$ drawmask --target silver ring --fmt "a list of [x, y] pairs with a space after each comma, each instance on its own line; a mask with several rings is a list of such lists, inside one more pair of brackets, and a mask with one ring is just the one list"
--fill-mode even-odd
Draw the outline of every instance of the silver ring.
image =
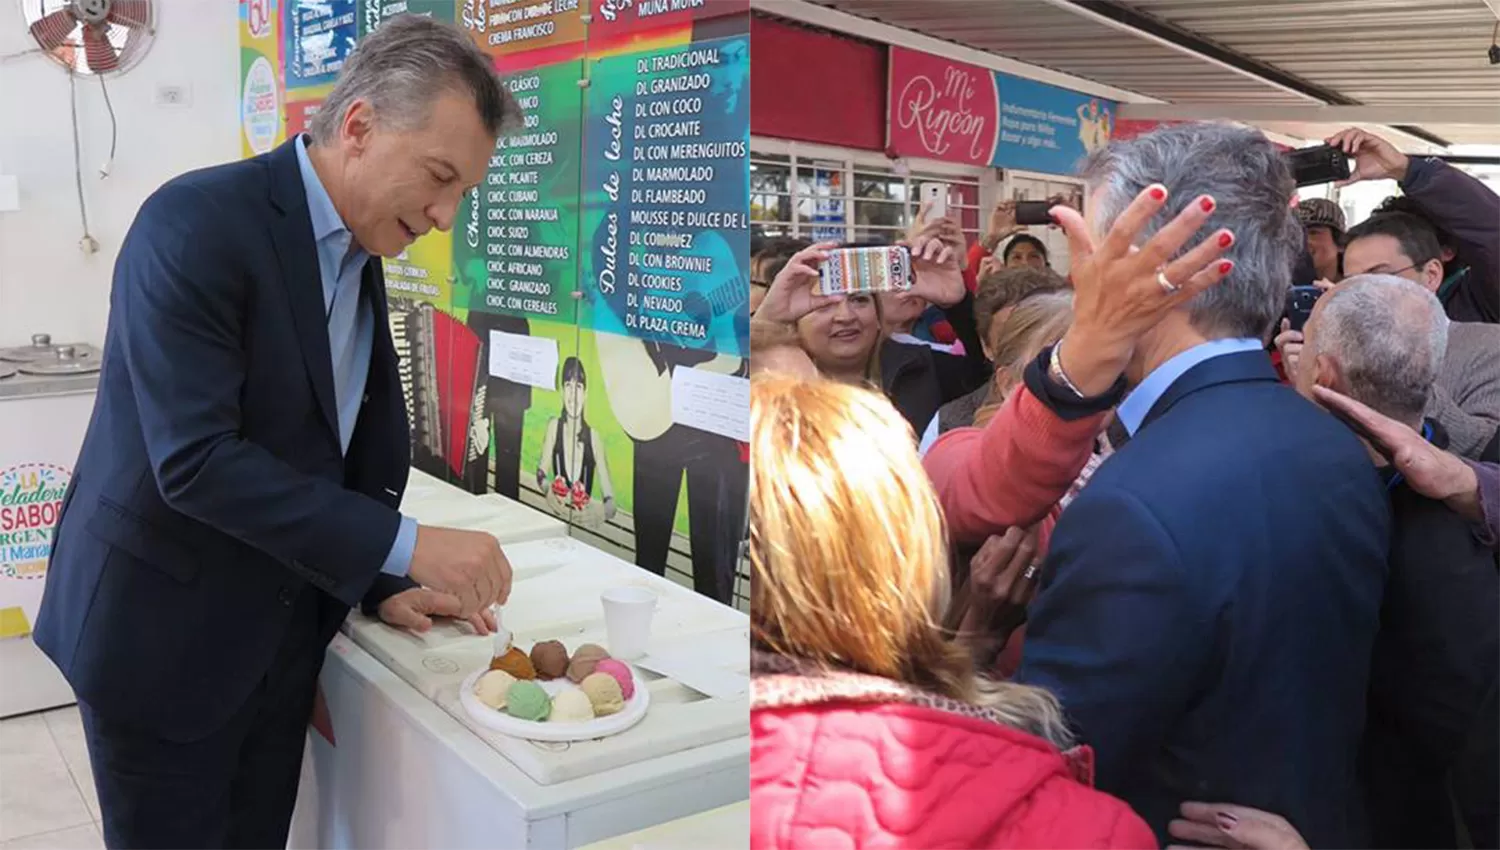
[[1159, 269], [1156, 276], [1156, 280], [1163, 290], [1169, 294], [1174, 294], [1179, 291], [1179, 287], [1167, 279], [1164, 269]]
[[1039, 569], [1039, 563], [1034, 562], [1027, 567], [1023, 574], [1023, 578], [1026, 580], [1033, 580], [1036, 576]]

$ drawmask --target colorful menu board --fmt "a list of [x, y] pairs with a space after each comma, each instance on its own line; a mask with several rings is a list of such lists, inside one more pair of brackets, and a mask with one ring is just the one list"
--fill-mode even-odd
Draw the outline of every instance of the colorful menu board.
[[286, 41], [286, 88], [321, 86], [332, 84], [356, 42], [358, 33], [355, 0], [287, 0]]
[[456, 13], [455, 0], [358, 0], [358, 25], [357, 38], [361, 39], [378, 28], [380, 24], [389, 19], [400, 15], [407, 14], [430, 17], [447, 22], [454, 22]]
[[402, 14], [424, 15], [455, 23], [490, 57], [523, 114], [518, 125], [496, 142], [483, 183], [462, 200], [449, 233], [431, 232], [383, 264], [393, 341], [400, 355], [415, 466], [473, 492], [493, 491], [566, 519], [573, 534], [657, 572], [673, 572], [705, 593], [727, 601], [745, 521], [748, 475], [743, 432], [747, 426], [749, 45], [747, 0], [240, 0], [245, 154], [264, 153], [307, 127], [357, 42]]
[[732, 37], [604, 58], [592, 63], [585, 159], [586, 298], [584, 324], [596, 329], [684, 347], [737, 355], [746, 352], [748, 285], [742, 273], [748, 264], [748, 37]]
[[473, 194], [456, 221], [458, 263], [465, 266], [472, 256], [484, 257], [487, 273], [487, 291], [473, 294], [468, 309], [547, 319], [559, 318], [577, 285], [580, 117], [582, 110], [582, 63], [575, 62], [543, 67], [507, 77], [506, 84], [523, 109], [523, 127], [499, 140], [484, 184]]
[[582, 41], [585, 34], [582, 0], [466, 0], [461, 11], [461, 22], [478, 45], [493, 56], [503, 56]]

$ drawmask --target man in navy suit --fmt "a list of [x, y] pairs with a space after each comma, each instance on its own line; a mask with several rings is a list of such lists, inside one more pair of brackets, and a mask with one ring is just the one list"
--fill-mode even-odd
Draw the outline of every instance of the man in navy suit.
[[78, 695], [109, 847], [284, 847], [294, 804], [306, 731], [325, 649], [350, 607], [365, 601], [397, 621], [437, 611], [469, 618], [483, 632], [489, 605], [508, 596], [511, 572], [493, 536], [417, 525], [397, 511], [408, 476], [409, 436], [379, 264], [431, 229], [449, 229], [463, 195], [482, 181], [498, 135], [519, 112], [485, 57], [461, 31], [420, 17], [388, 23], [356, 48], [306, 137], [298, 137], [265, 156], [182, 175], [147, 198], [119, 252], [96, 406], [62, 513], [35, 637]]
[[[1207, 195], [1213, 214], [1202, 233], [1225, 227], [1233, 233], [1233, 270], [1220, 285], [1188, 301], [1139, 340], [1125, 373], [1134, 387], [1116, 413], [1131, 438], [1097, 473], [1062, 515], [1051, 541], [1041, 592], [1032, 605], [1020, 680], [1055, 692], [1083, 740], [1097, 751], [1097, 786], [1130, 802], [1167, 844], [1167, 826], [1185, 800], [1233, 803], [1282, 814], [1315, 848], [1363, 845], [1356, 766], [1372, 647], [1379, 620], [1391, 524], [1384, 491], [1364, 449], [1348, 429], [1280, 383], [1264, 349], [1270, 330], [1280, 315], [1301, 238], [1290, 207], [1292, 180], [1280, 153], [1256, 131], [1202, 123], [1164, 129], [1097, 153], [1085, 167], [1090, 230], [1105, 234], [1128, 203], [1153, 183], [1164, 184], [1171, 200], [1148, 232]], [[1169, 289], [1183, 284], [1162, 274], [1157, 282]]]

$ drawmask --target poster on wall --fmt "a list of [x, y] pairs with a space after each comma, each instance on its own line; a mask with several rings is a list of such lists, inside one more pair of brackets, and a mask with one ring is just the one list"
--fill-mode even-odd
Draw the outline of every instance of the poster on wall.
[[239, 8], [240, 60], [240, 118], [242, 155], [247, 157], [267, 153], [286, 138], [282, 106], [285, 101], [281, 56], [280, 24], [281, 20], [279, 0], [241, 0]]
[[1079, 163], [1091, 153], [1109, 144], [1114, 120], [1115, 104], [1111, 101], [1027, 79], [996, 73], [1000, 107], [1000, 136], [992, 162], [995, 166], [1066, 175], [1075, 174]]
[[332, 85], [354, 45], [358, 34], [355, 0], [286, 0], [285, 41], [286, 60], [285, 67], [286, 89], [291, 90]]
[[750, 0], [592, 0], [592, 21], [589, 32], [591, 44], [619, 45], [621, 41], [655, 30], [678, 28], [689, 28], [711, 19], [733, 16], [748, 16]]
[[357, 0], [357, 39], [362, 39], [379, 28], [382, 23], [396, 16], [408, 14], [432, 18], [451, 23], [456, 21], [456, 0]]
[[[459, 21], [480, 48], [496, 58], [511, 56], [515, 54], [573, 45], [581, 46], [585, 35], [584, 0], [542, 0], [538, 2], [523, 2], [497, 3], [492, 0], [460, 0]], [[532, 57], [531, 67], [538, 67], [565, 56], [542, 56]], [[501, 65], [501, 70], [510, 70], [510, 66]]]
[[[748, 0], [532, 0], [528, 2], [377, 0], [318, 3], [283, 0], [284, 27], [273, 31], [274, 70], [288, 82], [278, 93], [285, 134], [305, 131], [353, 45], [398, 14], [424, 14], [456, 21], [489, 54], [523, 113], [521, 124], [497, 142], [483, 183], [459, 206], [451, 233], [429, 233], [382, 267], [412, 431], [413, 466], [477, 494], [492, 491], [566, 519], [573, 535], [722, 599], [728, 598], [744, 526], [747, 492], [748, 346]], [[614, 270], [605, 267], [612, 214], [615, 241]], [[610, 189], [600, 182], [616, 164], [623, 170]], [[618, 284], [606, 293], [597, 282], [612, 277]]]
[[888, 147], [894, 155], [926, 158], [977, 166], [989, 165], [1069, 176], [1088, 154], [1107, 145], [1114, 130], [1116, 103], [1105, 99], [912, 50], [892, 46], [890, 51], [888, 101]]
[[740, 271], [748, 265], [748, 38], [736, 37], [653, 51], [608, 57], [593, 63], [589, 91], [589, 119], [585, 156], [585, 274], [584, 325], [595, 330], [710, 352], [740, 356], [746, 347], [748, 287]]
[[70, 477], [69, 470], [62, 466], [46, 463], [23, 463], [0, 469], [0, 639], [29, 635], [37, 615], [53, 543], [53, 537]]
[[742, 443], [748, 416], [748, 385], [745, 379], [748, 326], [748, 290], [743, 273], [748, 264], [748, 38], [735, 36], [591, 58], [584, 149], [580, 351], [585, 369], [594, 354], [629, 471], [628, 501], [637, 563], [657, 572], [665, 568], [674, 529], [688, 531], [694, 583], [701, 592], [727, 599], [744, 520], [747, 479]]

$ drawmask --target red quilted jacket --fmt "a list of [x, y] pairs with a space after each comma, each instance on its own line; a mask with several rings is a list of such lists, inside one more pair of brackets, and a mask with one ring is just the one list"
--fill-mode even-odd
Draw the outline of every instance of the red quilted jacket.
[[751, 714], [751, 847], [755, 850], [796, 850], [982, 848], [1157, 848], [1155, 837], [1142, 820], [1125, 804], [1076, 780], [1062, 754], [1047, 741], [988, 720], [905, 702], [865, 703], [835, 701], [807, 705], [755, 706]]

